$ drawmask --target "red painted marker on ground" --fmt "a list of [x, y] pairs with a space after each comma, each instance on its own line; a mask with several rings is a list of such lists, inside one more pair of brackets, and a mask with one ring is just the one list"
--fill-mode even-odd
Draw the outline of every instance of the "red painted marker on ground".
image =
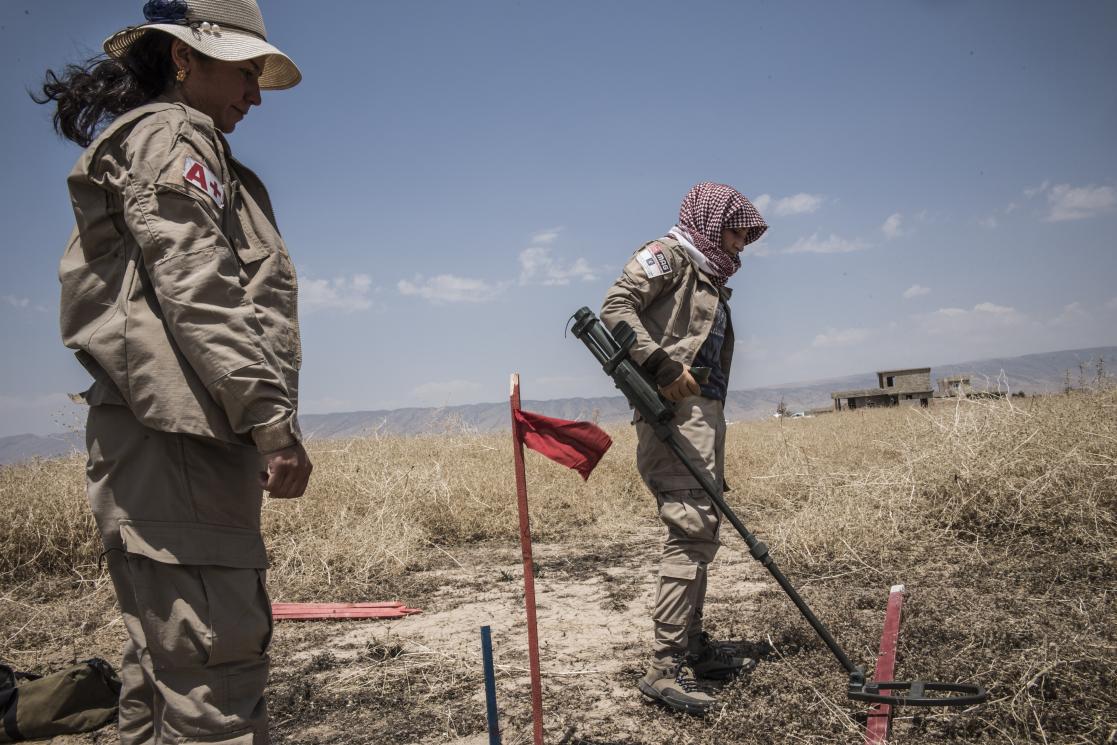
[[272, 612], [274, 620], [319, 620], [342, 619], [373, 619], [400, 618], [421, 612], [421, 610], [406, 607], [403, 603], [392, 601], [390, 602], [353, 603], [273, 603]]
[[[904, 584], [892, 586], [889, 596], [884, 626], [882, 632], [877, 662], [873, 679], [879, 681], [893, 681], [900, 623], [900, 616], [904, 590]], [[885, 704], [876, 704], [868, 711], [865, 745], [886, 745], [890, 733], [892, 706]]]

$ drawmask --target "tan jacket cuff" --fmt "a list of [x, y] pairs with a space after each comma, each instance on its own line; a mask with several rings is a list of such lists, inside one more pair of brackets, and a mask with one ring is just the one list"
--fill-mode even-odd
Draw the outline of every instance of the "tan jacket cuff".
[[302, 441], [302, 437], [296, 414], [291, 415], [277, 422], [257, 426], [252, 429], [252, 437], [260, 453], [270, 453], [293, 446]]

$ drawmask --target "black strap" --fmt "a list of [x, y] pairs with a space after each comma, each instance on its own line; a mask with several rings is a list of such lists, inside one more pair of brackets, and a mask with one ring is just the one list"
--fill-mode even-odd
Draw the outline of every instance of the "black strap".
[[6, 690], [0, 691], [0, 711], [3, 715], [2, 722], [4, 731], [8, 738], [14, 742], [21, 741], [25, 739], [19, 729], [17, 723], [18, 688], [12, 688]]

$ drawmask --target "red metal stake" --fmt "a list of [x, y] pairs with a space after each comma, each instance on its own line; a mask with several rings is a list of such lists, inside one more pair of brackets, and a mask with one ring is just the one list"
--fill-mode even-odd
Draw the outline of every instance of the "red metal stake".
[[521, 546], [524, 571], [525, 600], [527, 619], [534, 733], [534, 745], [543, 745], [543, 726], [541, 684], [532, 556], [525, 469], [522, 438], [514, 412], [520, 411], [520, 389], [518, 372], [511, 375], [510, 403], [512, 414], [512, 425]]
[[[887, 605], [885, 621], [882, 633], [877, 663], [873, 679], [879, 681], [894, 680], [895, 659], [898, 642], [901, 609], [904, 591], [904, 585], [894, 585], [891, 589]], [[887, 704], [877, 704], [868, 712], [865, 745], [886, 745], [890, 733], [892, 706]]]

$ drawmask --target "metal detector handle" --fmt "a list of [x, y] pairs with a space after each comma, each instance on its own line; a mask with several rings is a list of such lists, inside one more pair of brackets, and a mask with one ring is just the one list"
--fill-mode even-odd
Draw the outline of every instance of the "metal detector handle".
[[622, 321], [618, 325], [614, 330], [613, 337], [618, 347], [617, 351], [609, 360], [604, 363], [603, 368], [606, 373], [612, 377], [618, 365], [624, 360], [629, 358], [629, 351], [635, 343], [637, 338], [635, 332], [627, 323]]
[[[850, 699], [871, 703], [898, 706], [918, 706], [923, 707], [946, 706], [964, 706], [980, 704], [988, 700], [988, 693], [981, 685], [932, 681], [870, 681], [865, 684], [862, 689], [855, 691], [851, 689], [848, 695]], [[933, 696], [925, 696], [927, 691], [938, 691], [961, 695]], [[894, 691], [907, 691], [906, 695], [883, 695], [881, 690]]]
[[642, 367], [629, 357], [629, 351], [636, 338], [635, 333], [627, 323], [617, 323], [614, 336], [588, 307], [582, 307], [572, 317], [574, 321], [571, 332], [584, 343], [612, 379], [617, 387], [645, 421], [652, 424], [671, 421], [675, 415], [672, 405], [662, 397], [656, 388], [648, 379]]

